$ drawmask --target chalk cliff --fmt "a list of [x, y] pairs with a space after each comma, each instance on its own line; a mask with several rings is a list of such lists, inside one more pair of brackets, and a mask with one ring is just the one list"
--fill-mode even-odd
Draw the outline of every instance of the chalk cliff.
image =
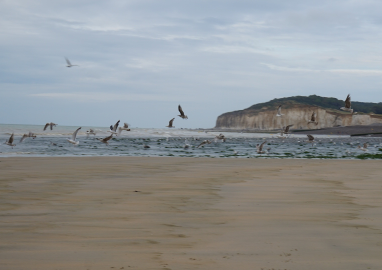
[[[238, 129], [273, 130], [279, 129], [285, 126], [293, 124], [292, 129], [315, 129], [339, 126], [366, 125], [377, 123], [382, 123], [382, 115], [360, 113], [353, 114], [338, 110], [322, 108], [323, 107], [303, 104], [292, 101], [283, 101], [281, 111], [283, 115], [280, 117], [276, 115], [277, 109], [280, 104], [274, 103], [267, 106], [265, 102], [263, 107], [252, 108], [253, 106], [248, 109], [225, 113], [219, 116], [217, 119], [215, 128]], [[317, 124], [308, 122], [313, 112], [316, 112], [317, 116], [316, 118]]]

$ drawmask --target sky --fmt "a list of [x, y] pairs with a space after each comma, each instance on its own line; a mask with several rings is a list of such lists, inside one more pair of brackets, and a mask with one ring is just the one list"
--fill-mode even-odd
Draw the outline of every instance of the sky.
[[[345, 99], [350, 92], [353, 101], [382, 102], [382, 1], [372, 0], [209, 0], [126, 0], [122, 1], [78, 0], [53, 1], [49, 0], [0, 0], [0, 124], [42, 124], [53, 122], [62, 125], [107, 127], [119, 120], [129, 123], [131, 127], [150, 128], [164, 128], [173, 117], [175, 128], [214, 128], [218, 116], [226, 112], [244, 109], [261, 102], [283, 97], [316, 95]], [[177, 116], [179, 103], [189, 119], [184, 120]], [[66, 67], [65, 57], [78, 67]]]

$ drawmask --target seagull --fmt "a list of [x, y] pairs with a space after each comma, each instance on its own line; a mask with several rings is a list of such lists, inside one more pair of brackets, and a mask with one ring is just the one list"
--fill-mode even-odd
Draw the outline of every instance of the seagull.
[[262, 150], [263, 147], [266, 142], [265, 140], [261, 145], [257, 144], [256, 146], [258, 155], [259, 154], [263, 154], [266, 152]]
[[288, 134], [289, 132], [289, 128], [293, 126], [293, 124], [291, 125], [289, 125], [285, 127], [283, 127], [283, 132], [284, 134]]
[[305, 141], [313, 144], [312, 145], [313, 147], [314, 139], [315, 139], [312, 135], [308, 134], [307, 133], [308, 141]]
[[50, 130], [53, 130], [53, 127], [57, 125], [58, 124], [56, 124], [52, 122], [48, 123], [46, 123], [43, 130], [45, 131], [47, 128], [48, 127], [50, 126]]
[[180, 113], [180, 115], [177, 115], [183, 119], [188, 119], [188, 118], [184, 113], [181, 106], [179, 105], [178, 104], [178, 109]]
[[176, 127], [174, 125], [173, 127], [173, 122], [175, 118], [173, 118], [169, 121], [169, 125], [165, 127], [174, 128]]
[[144, 147], [143, 145], [144, 149], [149, 149], [151, 147], [149, 145], [145, 144], [144, 143]]
[[4, 144], [11, 146], [13, 150], [13, 146], [17, 146], [14, 144], [13, 143], [14, 137], [14, 133], [12, 133], [9, 139]]
[[339, 109], [350, 112], [351, 113], [353, 113], [353, 109], [351, 109], [351, 101], [350, 94], [348, 94], [346, 99], [345, 102], [345, 107], [342, 107]]
[[125, 122], [123, 127], [120, 127], [121, 130], [130, 131], [129, 126], [130, 125], [126, 123]]
[[20, 144], [21, 143], [28, 137], [32, 137], [34, 140], [36, 137], [37, 136], [33, 134], [35, 133], [29, 132], [28, 134], [24, 134], [20, 140]]
[[198, 148], [206, 144], [211, 144], [211, 141], [207, 140], [204, 140], [203, 142], [199, 144], [197, 148]]
[[67, 141], [75, 145], [78, 145], [79, 143], [79, 141], [76, 141], [77, 134], [78, 132], [81, 128], [80, 126], [72, 135], [72, 138], [71, 139], [67, 139]]
[[359, 144], [358, 147], [359, 149], [363, 151], [368, 151], [367, 146], [368, 148], [368, 143], [364, 143], [363, 147], [362, 148]]
[[117, 134], [117, 130], [120, 120], [118, 120], [114, 126], [112, 125], [111, 124], [110, 129], [111, 130], [107, 131], [113, 134], [116, 134], [117, 136], [118, 132]]
[[215, 140], [222, 140], [224, 143], [226, 140], [226, 139], [224, 135], [223, 134], [219, 134], [219, 135], [215, 137]]
[[313, 112], [310, 120], [308, 120], [308, 124], [311, 123], [315, 123], [317, 126], [318, 122], [316, 120], [316, 114], [317, 113]]
[[79, 66], [77, 65], [72, 65], [70, 61], [66, 58], [65, 57], [67, 64], [68, 69], [69, 68], [73, 66]]
[[183, 148], [186, 149], [188, 149], [190, 146], [190, 144], [189, 144], [187, 139], [185, 139], [185, 144]]
[[94, 135], [95, 137], [96, 133], [94, 129], [88, 129], [90, 130], [86, 131], [87, 137], [89, 137], [89, 135]]
[[113, 137], [113, 134], [111, 134], [111, 135], [102, 139], [98, 138], [95, 138], [98, 140], [108, 145], [109, 145], [108, 141]]
[[281, 106], [283, 105], [279, 105], [278, 109], [277, 110], [277, 115], [275, 116], [281, 116], [285, 114], [281, 114]]

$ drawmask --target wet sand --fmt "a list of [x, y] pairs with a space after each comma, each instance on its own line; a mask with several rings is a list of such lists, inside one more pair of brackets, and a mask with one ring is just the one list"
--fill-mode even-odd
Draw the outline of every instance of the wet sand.
[[358, 269], [382, 269], [382, 167], [380, 161], [326, 160], [230, 159], [142, 157], [57, 157], [51, 158], [0, 158], [0, 269], [231, 269]]

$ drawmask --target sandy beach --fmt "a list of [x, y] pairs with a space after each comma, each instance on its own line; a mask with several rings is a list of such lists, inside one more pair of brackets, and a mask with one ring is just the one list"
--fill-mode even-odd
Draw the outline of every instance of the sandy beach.
[[174, 158], [152, 157], [87, 157], [23, 158], [0, 158], [0, 269], [228, 269], [358, 269], [382, 269], [382, 167], [380, 161], [336, 160]]

